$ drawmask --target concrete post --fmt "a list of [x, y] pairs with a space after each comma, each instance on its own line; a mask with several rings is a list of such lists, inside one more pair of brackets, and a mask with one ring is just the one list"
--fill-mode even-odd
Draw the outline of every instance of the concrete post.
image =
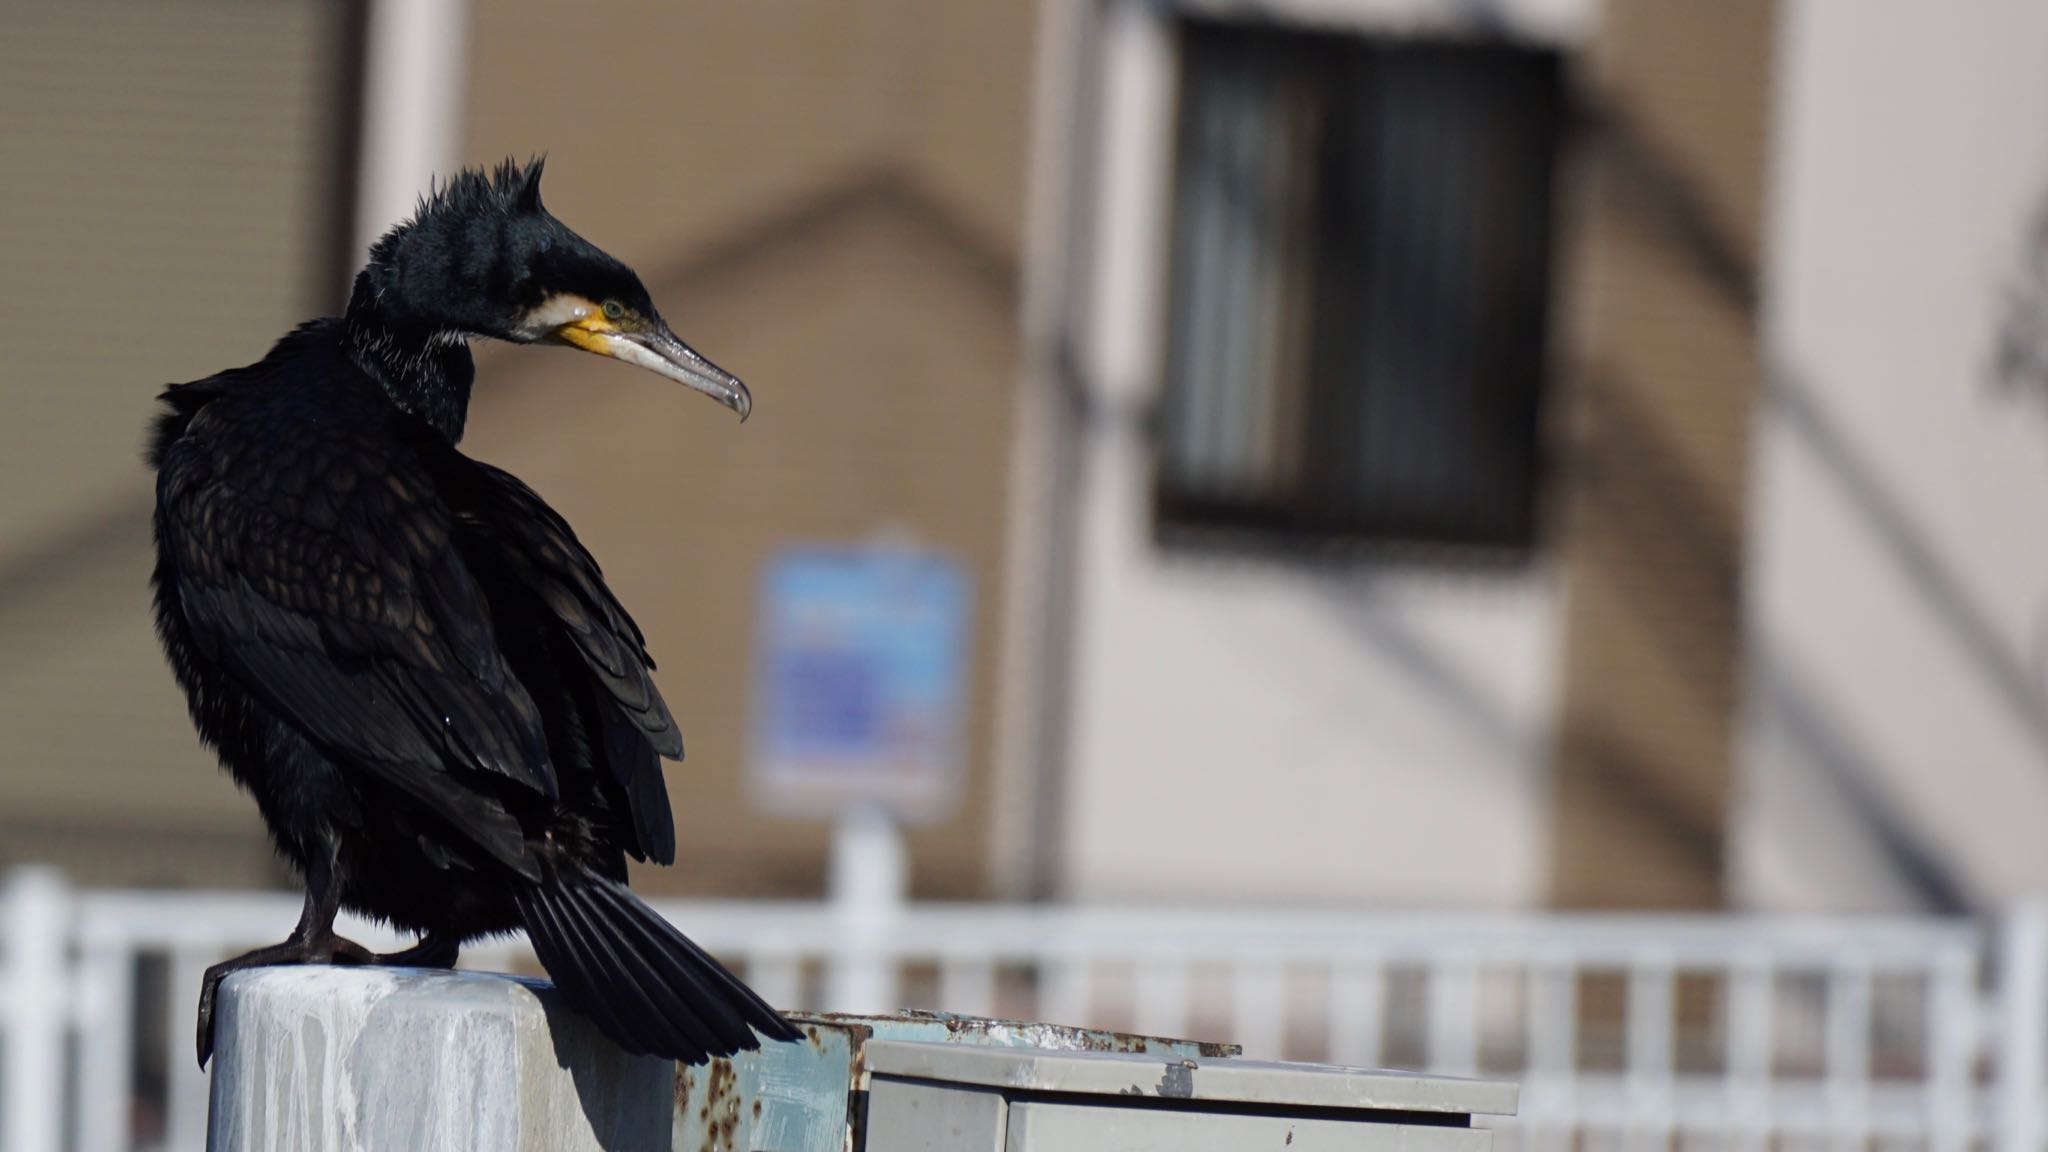
[[893, 816], [879, 805], [859, 805], [841, 814], [835, 826], [828, 884], [837, 941], [827, 972], [826, 1006], [830, 1011], [869, 1014], [887, 1012], [897, 1007], [897, 974], [884, 946], [896, 929], [908, 897], [908, 861], [902, 833]]
[[61, 1099], [67, 995], [64, 960], [69, 938], [69, 898], [60, 876], [52, 869], [26, 868], [13, 872], [0, 892], [0, 986], [0, 1037], [5, 1039], [4, 1061], [0, 1061], [0, 1147], [18, 1152], [56, 1152], [61, 1146]]
[[1999, 978], [2002, 988], [1998, 1058], [1995, 1065], [1998, 1082], [1998, 1129], [1995, 1144], [1996, 1152], [2039, 1152], [2042, 1141], [2044, 1092], [2048, 1092], [2044, 1069], [2048, 1069], [2048, 902], [2022, 903], [2005, 917], [2000, 944]]
[[675, 1069], [669, 1061], [626, 1055], [565, 1006], [546, 983], [490, 974], [314, 966], [251, 970], [225, 982], [219, 1011], [208, 1137], [208, 1152], [257, 1152], [285, 1148], [316, 1152], [400, 1148], [416, 1152], [668, 1152], [674, 1107]]

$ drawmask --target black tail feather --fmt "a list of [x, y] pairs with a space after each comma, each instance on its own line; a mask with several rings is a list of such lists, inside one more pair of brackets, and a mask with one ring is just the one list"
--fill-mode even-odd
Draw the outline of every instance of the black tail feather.
[[571, 866], [552, 870], [540, 885], [521, 889], [515, 898], [537, 955], [569, 1005], [592, 1019], [612, 1040], [627, 1050], [692, 1063], [759, 1046], [759, 1035], [778, 1040], [800, 1039], [800, 1034], [781, 1015], [619, 883]]
[[[628, 1047], [693, 1063], [705, 1058], [700, 1046], [684, 1042], [678, 1047], [669, 1043], [671, 1035], [687, 1037], [695, 1034], [690, 1029], [675, 1029], [665, 1017], [668, 1006], [661, 987], [646, 982], [646, 965], [634, 963], [635, 958], [601, 926], [585, 914], [584, 902], [568, 899], [555, 908], [566, 931], [569, 949], [581, 956], [579, 969], [614, 992], [610, 1007]], [[637, 1005], [653, 1005], [655, 1014], [634, 1010]]]
[[755, 1047], [754, 1031], [773, 1040], [791, 1041], [803, 1039], [802, 1033], [749, 988], [668, 922], [652, 912], [625, 885], [599, 880], [596, 887], [597, 897], [614, 911], [610, 923], [623, 926], [635, 936], [641, 954], [652, 957], [674, 986], [694, 989], [696, 996], [689, 1001], [699, 1015], [728, 1037], [735, 1049]]
[[550, 901], [526, 898], [522, 895], [518, 902], [536, 955], [553, 980], [577, 1008], [618, 1044], [637, 1050], [645, 1046], [636, 1035], [628, 1040], [629, 1030], [613, 1011], [609, 998], [569, 995], [568, 989], [600, 985], [603, 975], [589, 963], [582, 949], [574, 946], [576, 935], [558, 917], [559, 909]]
[[753, 1047], [753, 1035], [741, 1008], [755, 1008], [756, 1014], [773, 1012], [750, 991], [720, 968], [715, 975], [724, 979], [707, 982], [701, 975], [705, 962], [715, 964], [689, 941], [672, 930], [663, 935], [652, 928], [661, 921], [634, 915], [631, 905], [638, 903], [626, 889], [599, 891], [598, 899], [611, 905], [619, 923], [633, 936], [631, 945], [654, 960], [659, 974], [673, 987], [682, 991], [689, 1004], [697, 1010], [693, 1018], [697, 1027], [706, 1030], [734, 1048]]

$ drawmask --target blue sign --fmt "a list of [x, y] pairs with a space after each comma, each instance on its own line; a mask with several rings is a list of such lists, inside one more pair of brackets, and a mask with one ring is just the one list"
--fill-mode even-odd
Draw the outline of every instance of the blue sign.
[[942, 556], [902, 548], [798, 549], [778, 554], [764, 571], [752, 716], [752, 782], [757, 799], [773, 810], [821, 816], [861, 802], [882, 804], [906, 819], [934, 819], [948, 814], [959, 793], [962, 715], [967, 694], [966, 642], [970, 611], [969, 584], [959, 564]]

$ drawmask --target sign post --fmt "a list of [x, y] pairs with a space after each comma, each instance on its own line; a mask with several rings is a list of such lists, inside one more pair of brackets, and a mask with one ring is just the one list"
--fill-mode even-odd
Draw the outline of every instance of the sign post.
[[898, 823], [942, 820], [956, 808], [961, 790], [961, 720], [966, 692], [966, 638], [970, 608], [967, 578], [955, 561], [910, 545], [886, 542], [862, 548], [789, 550], [774, 558], [764, 575], [751, 732], [750, 791], [764, 810], [783, 815], [835, 820], [829, 893], [839, 918], [843, 952], [829, 974], [828, 1007], [836, 1011], [877, 1012], [894, 1008], [894, 977], [880, 950], [907, 895], [908, 866]]

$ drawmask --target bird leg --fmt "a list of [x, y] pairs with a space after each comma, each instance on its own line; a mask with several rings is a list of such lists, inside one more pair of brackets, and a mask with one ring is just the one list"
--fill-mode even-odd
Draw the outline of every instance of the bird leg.
[[327, 963], [368, 964], [379, 959], [361, 945], [336, 935], [333, 927], [340, 903], [339, 885], [334, 878], [337, 851], [331, 847], [324, 855], [315, 855], [309, 863], [305, 901], [298, 925], [284, 943], [261, 948], [209, 967], [203, 975], [197, 1018], [197, 1048], [199, 1064], [203, 1071], [213, 1052], [213, 1017], [219, 984], [231, 973], [252, 967]]
[[375, 955], [370, 962], [383, 966], [447, 969], [453, 968], [459, 957], [460, 939], [429, 932], [412, 947], [400, 951]]

